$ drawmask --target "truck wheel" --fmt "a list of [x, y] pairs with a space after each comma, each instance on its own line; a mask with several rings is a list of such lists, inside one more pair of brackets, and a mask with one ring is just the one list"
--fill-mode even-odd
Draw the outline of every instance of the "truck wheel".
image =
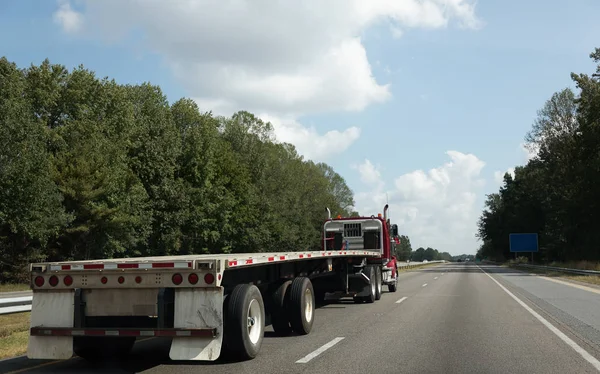
[[397, 288], [398, 278], [398, 273], [396, 273], [396, 277], [394, 278], [393, 283], [388, 284], [388, 288], [389, 292], [396, 292]]
[[376, 269], [376, 289], [375, 300], [379, 300], [381, 299], [382, 289], [382, 274], [381, 267], [377, 266]]
[[93, 362], [102, 361], [111, 358], [123, 359], [127, 357], [135, 343], [136, 337], [89, 337], [81, 336], [73, 338], [73, 350], [76, 355], [88, 361]]
[[314, 290], [310, 279], [303, 277], [296, 277], [293, 281], [290, 287], [289, 298], [287, 305], [290, 324], [294, 332], [295, 332], [301, 335], [306, 335], [311, 331], [313, 324], [315, 312], [315, 307]]
[[226, 301], [224, 321], [224, 336], [228, 353], [243, 360], [251, 359], [257, 356], [263, 342], [265, 325], [265, 311], [264, 304], [261, 293], [256, 286], [247, 284], [238, 284], [228, 296]]
[[377, 282], [376, 271], [374, 266], [369, 266], [365, 267], [366, 276], [370, 278], [369, 286], [370, 292], [368, 296], [364, 297], [364, 301], [368, 303], [372, 303], [375, 302], [376, 298]]
[[288, 313], [285, 307], [285, 304], [289, 294], [289, 287], [293, 282], [288, 280], [282, 283], [276, 288], [272, 294], [271, 307], [270, 309], [272, 329], [279, 335], [289, 335], [292, 331], [289, 320]]

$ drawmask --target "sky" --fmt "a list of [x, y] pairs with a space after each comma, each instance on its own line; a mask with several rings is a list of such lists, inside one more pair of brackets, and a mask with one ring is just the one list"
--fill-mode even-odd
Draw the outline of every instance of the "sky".
[[355, 192], [356, 209], [364, 215], [378, 214], [389, 202], [391, 219], [411, 241], [413, 247], [431, 247], [454, 254], [474, 254], [480, 245], [475, 236], [486, 194], [497, 192], [504, 174], [523, 164], [532, 156], [523, 147], [524, 137], [545, 101], [555, 92], [567, 87], [575, 88], [569, 73], [592, 73], [595, 67], [588, 55], [600, 45], [599, 0], [556, 1], [552, 0], [307, 0], [303, 1], [265, 0], [1, 0], [0, 11], [0, 54], [24, 68], [48, 58], [71, 69], [81, 64], [101, 77], [108, 76], [123, 84], [149, 82], [160, 86], [171, 103], [182, 97], [194, 98], [202, 110], [227, 115], [245, 109], [273, 123], [278, 141], [293, 143], [304, 158], [331, 164]]

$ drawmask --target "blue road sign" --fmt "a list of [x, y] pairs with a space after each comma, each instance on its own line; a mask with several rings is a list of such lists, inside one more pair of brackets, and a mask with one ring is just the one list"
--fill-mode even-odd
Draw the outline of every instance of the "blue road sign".
[[509, 233], [509, 238], [510, 252], [538, 252], [538, 233]]

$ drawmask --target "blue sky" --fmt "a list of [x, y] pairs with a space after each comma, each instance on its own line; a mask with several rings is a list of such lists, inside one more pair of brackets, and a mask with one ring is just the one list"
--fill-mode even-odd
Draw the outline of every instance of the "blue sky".
[[[264, 0], [252, 3], [253, 15], [245, 16], [249, 8], [238, 10], [239, 16], [220, 17], [241, 2], [176, 0], [170, 2], [94, 1], [11, 0], [0, 2], [1, 54], [23, 67], [47, 58], [70, 68], [82, 64], [102, 76], [109, 76], [124, 84], [148, 81], [161, 86], [171, 102], [183, 96], [195, 98], [203, 108], [225, 113], [245, 108], [273, 121], [282, 140], [292, 141], [305, 156], [332, 164], [356, 192], [357, 208], [365, 214], [377, 213], [387, 198], [391, 204], [392, 216], [416, 246], [431, 246], [454, 253], [474, 253], [478, 247], [473, 235], [485, 194], [498, 190], [494, 175], [525, 162], [526, 156], [520, 146], [538, 110], [553, 92], [572, 85], [570, 72], [591, 73], [595, 66], [587, 55], [600, 44], [599, 2], [594, 0], [552, 1], [479, 1], [474, 8], [468, 0], [431, 0], [443, 13], [416, 11], [418, 1], [380, 1], [376, 10], [359, 2], [309, 1], [305, 7], [295, 5], [270, 7]], [[235, 75], [224, 74], [223, 66], [235, 67]], [[440, 13], [448, 23], [438, 21]], [[399, 28], [403, 35], [394, 35]]]

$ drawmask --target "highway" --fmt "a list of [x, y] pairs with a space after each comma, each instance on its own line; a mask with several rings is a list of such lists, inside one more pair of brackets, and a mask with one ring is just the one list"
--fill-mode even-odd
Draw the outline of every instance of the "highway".
[[318, 308], [312, 332], [306, 336], [274, 337], [268, 328], [261, 351], [256, 359], [239, 363], [215, 362], [173, 362], [168, 359], [169, 342], [153, 339], [137, 342], [127, 362], [104, 362], [102, 367], [95, 367], [80, 358], [60, 362], [28, 360], [22, 357], [0, 362], [0, 373], [153, 373], [157, 374], [218, 373], [254, 374], [287, 373], [331, 374], [344, 372], [363, 373], [377, 372], [402, 373], [599, 373], [600, 367], [600, 288], [558, 281], [498, 266], [469, 263], [447, 263], [401, 273], [398, 291], [394, 293], [385, 292], [375, 304], [355, 304], [351, 301], [337, 301]]

